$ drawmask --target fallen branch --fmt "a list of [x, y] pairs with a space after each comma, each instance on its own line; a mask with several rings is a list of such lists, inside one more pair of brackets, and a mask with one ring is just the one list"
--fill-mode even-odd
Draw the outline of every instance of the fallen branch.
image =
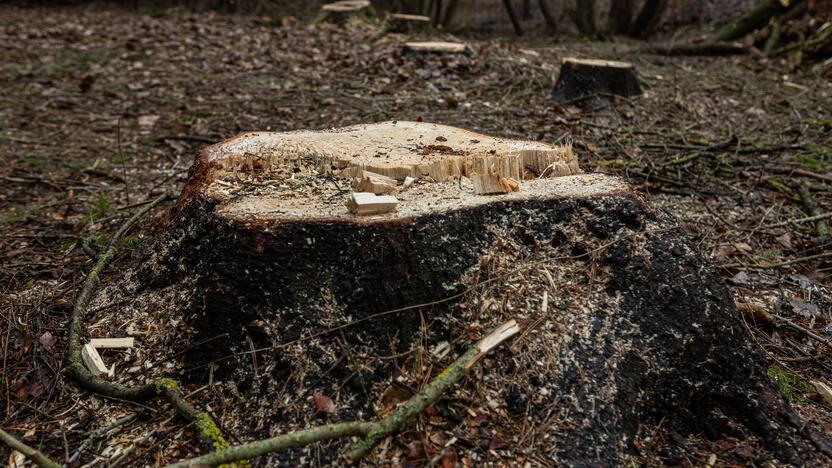
[[645, 52], [668, 56], [716, 56], [739, 55], [749, 53], [749, 47], [741, 43], [735, 42], [726, 42], [720, 41], [718, 42], [684, 43], [678, 44], [659, 44], [646, 47], [642, 50]]
[[20, 441], [8, 433], [1, 429], [0, 430], [0, 440], [13, 450], [19, 452], [29, 459], [42, 468], [61, 468], [61, 465], [53, 461], [37, 450]]
[[818, 335], [812, 331], [794, 322], [787, 318], [780, 316], [776, 314], [769, 313], [768, 316], [777, 320], [815, 340], [826, 345], [828, 350], [832, 351], [832, 341], [826, 339]]
[[740, 38], [753, 31], [765, 25], [771, 17], [776, 15], [799, 3], [803, 0], [796, 0], [785, 5], [779, 0], [764, 0], [744, 15], [732, 21], [716, 32], [714, 39], [718, 41], [727, 41]]
[[84, 364], [81, 356], [82, 342], [81, 337], [84, 330], [84, 321], [91, 299], [100, 280], [101, 273], [118, 251], [118, 244], [123, 235], [142, 217], [160, 203], [170, 198], [170, 193], [165, 193], [152, 201], [126, 221], [122, 227], [112, 236], [109, 243], [99, 256], [98, 260], [87, 276], [70, 318], [68, 345], [68, 365], [70, 373], [84, 388], [101, 395], [130, 401], [141, 402], [157, 396], [163, 397], [169, 401], [179, 415], [189, 422], [193, 422], [198, 433], [200, 444], [209, 451], [225, 448], [228, 444], [209, 414], [198, 410], [185, 400], [184, 395], [175, 381], [168, 378], [157, 378], [143, 385], [128, 386], [110, 382], [93, 374]]
[[233, 462], [308, 444], [338, 438], [360, 436], [365, 438], [349, 449], [345, 456], [353, 462], [367, 455], [371, 450], [387, 437], [405, 430], [415, 418], [442, 395], [455, 383], [468, 372], [479, 359], [504, 341], [521, 330], [514, 320], [510, 320], [482, 339], [436, 377], [420, 392], [398, 407], [389, 415], [379, 420], [372, 422], [357, 421], [331, 424], [294, 432], [271, 438], [231, 447], [198, 457], [181, 461], [168, 467], [179, 468], [200, 465], [207, 465], [211, 466]]
[[832, 257], [832, 252], [823, 252], [823, 253], [797, 258], [790, 260], [766, 265], [760, 264], [756, 264], [734, 263], [719, 265], [719, 267], [724, 269], [739, 268], [762, 269], [773, 269], [814, 260], [830, 257]]
[[819, 214], [818, 215], [800, 218], [794, 219], [790, 219], [786, 221], [776, 223], [763, 226], [759, 229], [768, 229], [787, 226], [791, 224], [799, 224], [807, 222], [811, 222], [819, 220], [826, 219], [832, 217], [832, 211], [827, 213]]

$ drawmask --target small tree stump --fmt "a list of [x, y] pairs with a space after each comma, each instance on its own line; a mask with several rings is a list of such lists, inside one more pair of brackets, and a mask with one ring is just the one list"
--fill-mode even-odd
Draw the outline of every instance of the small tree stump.
[[435, 41], [428, 41], [424, 42], [408, 42], [404, 44], [404, 48], [405, 52], [420, 54], [459, 54], [467, 52], [469, 50], [466, 44], [462, 43]]
[[565, 58], [562, 64], [559, 76], [552, 95], [555, 101], [562, 103], [573, 103], [589, 98], [607, 100], [613, 95], [628, 97], [643, 94], [634, 67], [631, 63], [623, 62], [600, 60]]
[[[672, 218], [653, 208], [621, 179], [604, 174], [582, 174], [569, 147], [496, 138], [446, 126], [412, 122], [387, 122], [325, 131], [243, 134], [202, 150], [164, 232], [141, 261], [141, 267], [101, 293], [100, 304], [123, 303], [124, 321], [148, 317], [182, 325], [181, 348], [167, 354], [170, 361], [182, 358], [192, 381], [228, 381], [247, 398], [236, 427], [250, 431], [259, 422], [270, 421], [255, 437], [315, 424], [315, 410], [308, 405], [316, 391], [334, 398], [339, 418], [365, 420], [399, 374], [423, 380], [442, 360], [421, 350], [460, 346], [512, 316], [521, 324], [522, 336], [482, 367], [484, 378], [473, 379], [453, 399], [455, 408], [497, 408], [501, 417], [471, 420], [465, 410], [446, 420], [448, 436], [464, 438], [472, 426], [519, 441], [530, 426], [541, 432], [526, 447], [505, 449], [507, 459], [536, 456], [558, 465], [620, 465], [658, 451], [685, 459], [685, 438], [719, 440], [740, 435], [754, 439], [755, 459], [802, 465], [824, 465], [820, 451], [825, 439], [804, 426], [766, 374], [767, 364], [746, 332], [721, 277], [708, 265]], [[352, 194], [349, 182], [364, 171], [420, 182], [382, 196]], [[545, 176], [523, 181], [522, 190], [493, 196], [476, 195], [470, 178], [486, 174], [518, 180], [524, 170]], [[313, 455], [332, 465], [346, 441], [337, 441], [318, 453], [311, 448], [271, 456], [264, 465], [285, 465]], [[373, 206], [373, 214], [358, 216], [345, 207], [348, 200]], [[457, 411], [442, 401], [436, 411]], [[458, 451], [480, 451], [462, 444]]]
[[423, 32], [429, 30], [431, 26], [431, 18], [427, 16], [395, 13], [388, 15], [386, 23], [386, 27], [388, 31], [398, 33], [406, 33]]
[[367, 17], [372, 16], [372, 9], [370, 0], [342, 0], [323, 5], [321, 8], [321, 14], [320, 21], [338, 24], [344, 24], [350, 17]]

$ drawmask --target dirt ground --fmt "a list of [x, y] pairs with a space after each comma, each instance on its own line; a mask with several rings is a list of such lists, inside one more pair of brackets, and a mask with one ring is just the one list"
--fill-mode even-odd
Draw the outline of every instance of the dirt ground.
[[[198, 148], [242, 131], [323, 128], [375, 121], [420, 119], [507, 137], [572, 143], [584, 170], [617, 174], [627, 179], [657, 206], [674, 214], [701, 250], [722, 272], [757, 343], [770, 359], [770, 374], [805, 419], [832, 436], [832, 407], [818, 396], [810, 381], [832, 382], [831, 348], [817, 339], [832, 340], [831, 240], [818, 238], [818, 222], [786, 222], [813, 215], [804, 202], [809, 197], [824, 214], [832, 204], [832, 84], [828, 78], [749, 57], [667, 57], [641, 52], [644, 43], [619, 41], [595, 43], [568, 39], [469, 38], [471, 54], [444, 56], [402, 55], [404, 36], [385, 34], [365, 23], [344, 28], [293, 23], [272, 24], [256, 18], [170, 11], [155, 16], [98, 7], [31, 9], [4, 6], [0, 12], [0, 205], [0, 348], [2, 352], [2, 425], [56, 459], [81, 464], [159, 465], [194, 451], [188, 428], [165, 411], [149, 411], [76, 455], [88, 432], [125, 413], [126, 406], [82, 392], [63, 372], [67, 317], [92, 257], [131, 212], [159, 193], [180, 188]], [[615, 113], [593, 113], [552, 102], [550, 95], [561, 59], [570, 56], [633, 61], [646, 92], [641, 98], [615, 100]], [[198, 404], [214, 408], [218, 403], [210, 388], [188, 388]], [[787, 318], [815, 336], [762, 319], [761, 309]], [[723, 456], [716, 445], [690, 456], [685, 463], [696, 464]], [[148, 224], [132, 233], [127, 243], [141, 248]], [[114, 268], [125, 268], [132, 257], [124, 254]], [[4, 463], [10, 452], [3, 446], [0, 453]]]

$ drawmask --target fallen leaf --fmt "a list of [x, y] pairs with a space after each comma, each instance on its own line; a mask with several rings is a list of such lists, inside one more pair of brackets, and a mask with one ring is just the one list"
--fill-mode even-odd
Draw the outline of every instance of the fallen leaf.
[[335, 413], [336, 409], [335, 405], [332, 399], [325, 395], [319, 393], [315, 393], [313, 397], [314, 403], [317, 411], [326, 413], [331, 414]]
[[145, 115], [143, 116], [139, 116], [137, 120], [139, 126], [146, 127], [152, 127], [160, 119], [160, 115]]
[[383, 393], [381, 399], [381, 408], [380, 415], [385, 415], [391, 412], [400, 404], [410, 399], [413, 395], [411, 391], [400, 385], [393, 383], [386, 388]]
[[489, 444], [489, 450], [501, 450], [509, 448], [510, 444], [502, 438], [494, 437], [496, 438], [492, 438]]
[[51, 333], [47, 331], [40, 336], [38, 340], [41, 345], [46, 351], [51, 351], [52, 346], [56, 343], [56, 339]]
[[25, 466], [26, 457], [21, 453], [15, 450], [13, 450], [8, 459], [7, 468], [21, 468]]
[[453, 468], [457, 466], [457, 455], [456, 451], [453, 447], [449, 447], [443, 451], [442, 460], [442, 468]]
[[792, 242], [792, 238], [791, 233], [787, 232], [777, 237], [776, 238], [777, 242], [782, 246], [787, 249], [792, 249], [793, 245]]

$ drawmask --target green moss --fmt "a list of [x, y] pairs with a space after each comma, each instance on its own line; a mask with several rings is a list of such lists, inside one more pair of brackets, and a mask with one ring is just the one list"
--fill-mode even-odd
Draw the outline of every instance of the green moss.
[[168, 378], [160, 378], [155, 381], [156, 390], [160, 392], [164, 388], [179, 388], [178, 384], [175, 380]]
[[758, 258], [766, 260], [769, 260], [775, 258], [781, 254], [781, 253], [780, 249], [774, 248], [770, 249], [767, 249], [761, 252], [758, 256]]
[[813, 391], [810, 383], [796, 374], [778, 366], [771, 366], [768, 370], [768, 375], [773, 378], [781, 394], [791, 401], [801, 398], [803, 394]]
[[814, 154], [802, 154], [795, 156], [795, 160], [808, 169], [813, 171], [822, 172], [826, 170], [826, 168], [832, 164], [832, 148], [825, 149], [818, 146], [817, 152]]
[[215, 450], [220, 450], [230, 447], [229, 443], [224, 439], [220, 430], [209, 415], [204, 412], [199, 412], [194, 422], [201, 436], [208, 438], [211, 442]]

